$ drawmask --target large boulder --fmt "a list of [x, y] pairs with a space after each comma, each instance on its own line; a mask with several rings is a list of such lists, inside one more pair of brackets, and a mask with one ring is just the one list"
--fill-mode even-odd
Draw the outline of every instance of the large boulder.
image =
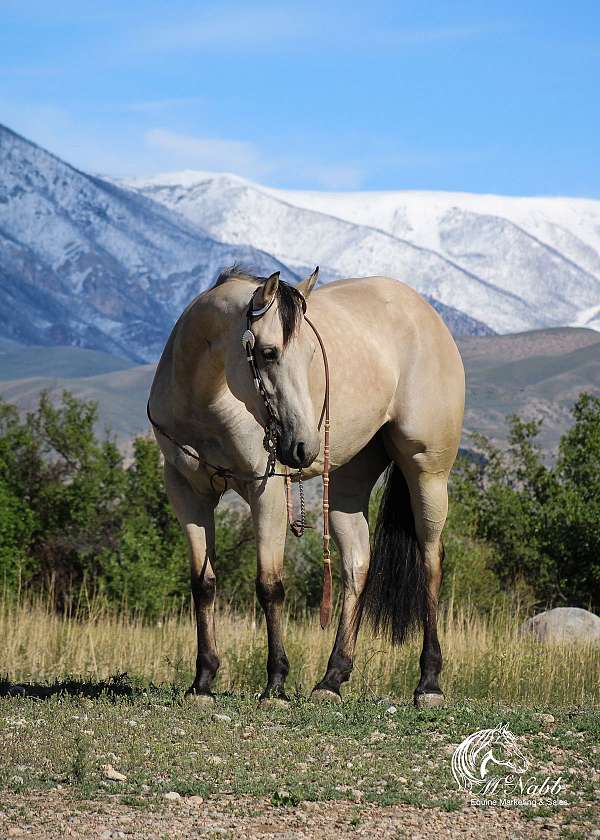
[[571, 607], [562, 607], [545, 611], [526, 620], [521, 626], [522, 633], [535, 636], [539, 640], [543, 642], [600, 642], [600, 617], [584, 609]]

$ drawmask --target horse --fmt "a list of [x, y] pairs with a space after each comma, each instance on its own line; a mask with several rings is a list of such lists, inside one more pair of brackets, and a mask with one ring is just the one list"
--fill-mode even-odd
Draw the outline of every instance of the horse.
[[[441, 706], [445, 698], [438, 682], [443, 660], [436, 626], [444, 549], [441, 537], [448, 511], [447, 481], [458, 451], [464, 407], [464, 369], [456, 344], [440, 316], [416, 291], [398, 280], [379, 276], [335, 281], [315, 287], [319, 271], [294, 286], [281, 280], [278, 272], [261, 278], [234, 266], [189, 304], [171, 332], [159, 362], [149, 395], [148, 414], [163, 456], [166, 492], [189, 544], [192, 592], [197, 629], [196, 673], [189, 694], [202, 702], [214, 702], [212, 684], [219, 666], [215, 629], [216, 561], [214, 511], [225, 488], [233, 489], [249, 504], [256, 540], [257, 562], [256, 593], [265, 617], [268, 644], [267, 681], [259, 701], [265, 705], [287, 702], [285, 682], [289, 669], [283, 638], [284, 589], [282, 575], [286, 528], [285, 473], [291, 468], [307, 479], [323, 473], [324, 435], [321, 419], [325, 388], [329, 386], [331, 422], [329, 509], [331, 533], [340, 557], [343, 595], [337, 632], [326, 672], [310, 694], [314, 701], [341, 702], [341, 684], [350, 679], [361, 618], [400, 645], [412, 631], [423, 631], [419, 681], [413, 696], [417, 707]], [[371, 549], [368, 519], [370, 493], [385, 471], [384, 486]], [[284, 469], [273, 469], [275, 459]]]

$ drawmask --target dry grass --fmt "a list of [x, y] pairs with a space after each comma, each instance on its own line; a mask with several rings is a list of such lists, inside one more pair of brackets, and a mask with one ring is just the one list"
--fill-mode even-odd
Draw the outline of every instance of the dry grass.
[[[0, 673], [11, 681], [42, 682], [71, 677], [101, 679], [124, 672], [147, 681], [184, 685], [191, 677], [195, 651], [195, 633], [191, 613], [166, 614], [161, 621], [149, 623], [131, 614], [110, 612], [98, 602], [90, 604], [78, 614], [64, 616], [53, 611], [45, 599], [0, 600]], [[600, 646], [589, 644], [545, 646], [519, 636], [519, 617], [504, 611], [485, 617], [472, 610], [450, 606], [441, 620], [441, 642], [445, 657], [443, 685], [448, 701], [456, 702], [471, 698], [499, 705], [555, 706], [594, 705], [600, 703]], [[349, 693], [366, 697], [385, 696], [408, 702], [417, 681], [419, 648], [417, 639], [402, 648], [395, 648], [363, 631]], [[222, 665], [217, 690], [247, 694], [258, 690], [263, 682], [266, 654], [264, 626], [251, 615], [244, 617], [224, 608], [216, 619]], [[292, 667], [288, 687], [299, 694], [308, 693], [323, 671], [333, 642], [334, 631], [321, 632], [316, 617], [308, 616], [302, 621], [287, 619], [286, 640]]]

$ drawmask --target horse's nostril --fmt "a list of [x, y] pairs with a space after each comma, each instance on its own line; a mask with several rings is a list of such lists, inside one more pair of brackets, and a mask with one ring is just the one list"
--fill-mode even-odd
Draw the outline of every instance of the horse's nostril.
[[306, 454], [305, 451], [305, 446], [304, 442], [299, 442], [296, 446], [296, 451], [295, 453], [297, 462], [300, 464], [304, 464]]

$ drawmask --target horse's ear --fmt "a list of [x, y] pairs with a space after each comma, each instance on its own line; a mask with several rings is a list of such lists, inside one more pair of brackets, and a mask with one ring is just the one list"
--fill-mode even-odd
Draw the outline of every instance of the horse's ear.
[[279, 284], [280, 272], [276, 271], [267, 278], [257, 291], [254, 303], [256, 309], [270, 305], [278, 290]]
[[313, 272], [309, 277], [302, 281], [297, 285], [297, 289], [301, 292], [305, 299], [309, 296], [317, 281], [319, 273], [319, 267], [317, 266]]

